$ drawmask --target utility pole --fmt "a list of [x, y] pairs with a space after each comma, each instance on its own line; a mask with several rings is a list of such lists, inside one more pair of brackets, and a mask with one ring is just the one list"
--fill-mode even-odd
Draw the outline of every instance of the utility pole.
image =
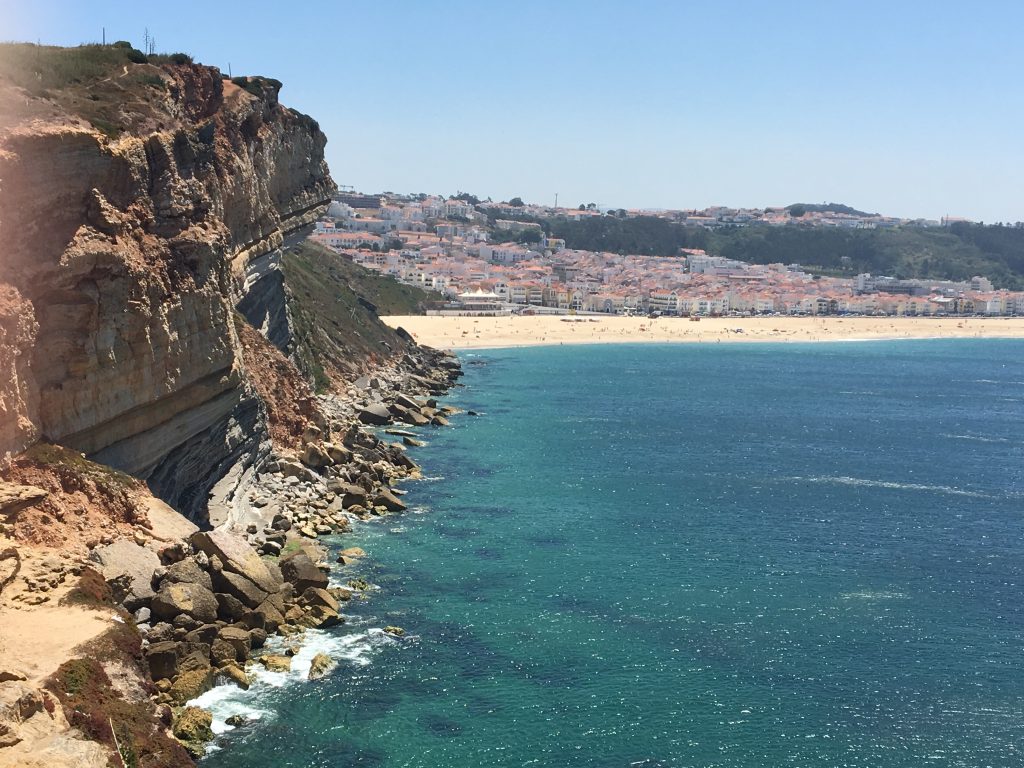
[[558, 194], [556, 191], [555, 195], [554, 208], [557, 209], [558, 207]]
[[105, 38], [105, 27], [103, 27], [102, 30], [102, 43], [104, 47], [106, 45]]

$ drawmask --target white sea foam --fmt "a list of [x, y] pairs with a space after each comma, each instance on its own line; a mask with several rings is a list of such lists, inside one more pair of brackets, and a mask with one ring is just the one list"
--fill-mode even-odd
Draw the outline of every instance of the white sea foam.
[[[266, 708], [267, 698], [276, 689], [307, 681], [313, 658], [322, 652], [343, 665], [363, 667], [371, 663], [374, 649], [396, 641], [377, 627], [364, 631], [339, 635], [320, 630], [308, 630], [301, 639], [301, 647], [292, 660], [290, 672], [270, 672], [255, 661], [248, 669], [250, 687], [246, 691], [223, 679], [218, 681], [219, 685], [188, 703], [209, 710], [213, 716], [212, 729], [216, 736], [233, 730], [233, 726], [227, 725], [226, 720], [238, 714], [251, 721], [273, 718], [273, 709]], [[275, 635], [267, 641], [265, 652], [282, 653], [290, 640]]]
[[979, 442], [986, 443], [1006, 443], [1011, 441], [1008, 438], [1002, 437], [992, 437], [979, 435], [963, 434], [942, 434], [941, 436], [946, 438]]
[[869, 602], [887, 600], [897, 600], [906, 599], [907, 595], [901, 592], [896, 591], [876, 590], [861, 590], [845, 593], [840, 595], [840, 599], [847, 600], [857, 600]]
[[892, 482], [888, 481], [874, 480], [844, 476], [818, 476], [806, 477], [795, 476], [786, 479], [799, 482], [842, 485], [860, 487], [883, 488], [897, 490], [910, 490], [976, 498], [995, 498], [989, 494], [955, 488], [950, 486]]

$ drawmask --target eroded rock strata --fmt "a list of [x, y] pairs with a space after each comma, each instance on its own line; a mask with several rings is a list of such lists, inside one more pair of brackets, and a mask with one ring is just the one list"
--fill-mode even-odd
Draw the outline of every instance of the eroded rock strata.
[[[184, 705], [216, 683], [248, 686], [247, 664], [255, 654], [267, 668], [286, 668], [289, 657], [260, 652], [268, 636], [339, 624], [344, 602], [368, 584], [355, 578], [349, 588], [329, 590], [320, 536], [344, 534], [355, 522], [404, 510], [398, 482], [419, 472], [405, 451], [422, 443], [407, 434], [402, 443], [381, 440], [370, 425], [444, 426], [454, 411], [435, 402], [460, 376], [458, 362], [382, 325], [372, 304], [352, 290], [326, 253], [293, 255], [294, 290], [287, 282], [290, 248], [327, 206], [333, 185], [323, 158], [325, 139], [314, 120], [280, 105], [276, 80], [224, 77], [181, 56], [140, 64], [115, 47], [92, 47], [74, 61], [97, 59], [70, 78], [60, 50], [29, 48], [30, 62], [0, 54], [0, 624], [0, 749], [0, 765], [101, 766], [126, 749], [145, 765], [185, 765], [211, 735], [209, 714]], [[340, 296], [348, 303], [322, 331], [316, 321]], [[349, 548], [338, 562], [356, 564], [362, 554]], [[320, 659], [314, 677], [330, 673], [330, 659]], [[34, 640], [42, 626], [50, 627], [46, 647]]]
[[[149, 481], [160, 496], [194, 517], [200, 515], [208, 490], [240, 459], [256, 456], [266, 436], [261, 402], [247, 378], [233, 319], [234, 305], [243, 299], [244, 273], [250, 261], [268, 254], [325, 210], [333, 184], [322, 156], [326, 139], [314, 121], [277, 103], [277, 87], [268, 80], [250, 91], [222, 78], [216, 68], [169, 64], [158, 71], [165, 88], [151, 99], [153, 130], [127, 131], [112, 139], [72, 112], [55, 108], [45, 120], [8, 118], [0, 131], [0, 209], [5, 213], [0, 234], [0, 350], [4, 364], [0, 454], [20, 450], [41, 436]], [[0, 104], [28, 98], [23, 90], [5, 84]]]

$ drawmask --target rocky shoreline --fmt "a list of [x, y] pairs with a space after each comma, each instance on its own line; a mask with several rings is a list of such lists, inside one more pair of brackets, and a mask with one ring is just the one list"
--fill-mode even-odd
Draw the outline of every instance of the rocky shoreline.
[[[250, 686], [248, 670], [254, 662], [272, 671], [285, 671], [305, 629], [330, 627], [343, 622], [342, 605], [368, 585], [356, 578], [345, 587], [329, 587], [329, 564], [317, 538], [347, 533], [355, 522], [404, 511], [398, 481], [419, 476], [419, 468], [405, 450], [420, 444], [405, 428], [385, 429], [403, 442], [385, 442], [367, 428], [397, 425], [444, 427], [455, 410], [437, 403], [462, 374], [458, 361], [448, 354], [420, 348], [356, 381], [345, 394], [324, 396], [318, 400], [325, 417], [306, 426], [298, 455], [275, 454], [253, 475], [253, 481], [232, 500], [228, 522], [210, 531], [196, 531], [182, 540], [153, 547], [152, 541], [122, 539], [95, 549], [90, 556], [112, 589], [115, 601], [133, 617], [152, 686], [153, 714], [196, 759], [213, 736], [210, 713], [188, 704], [216, 685]], [[276, 634], [290, 638], [285, 654], [264, 651], [268, 637]], [[308, 677], [322, 676], [335, 664], [331, 658], [316, 656]], [[341, 564], [352, 565], [364, 553], [351, 547], [338, 556]], [[400, 636], [402, 628], [386, 627], [383, 631]]]

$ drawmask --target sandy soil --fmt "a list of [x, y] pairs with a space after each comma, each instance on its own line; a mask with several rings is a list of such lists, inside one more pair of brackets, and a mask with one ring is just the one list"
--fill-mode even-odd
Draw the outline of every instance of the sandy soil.
[[1002, 318], [804, 317], [702, 318], [698, 323], [682, 318], [649, 318], [604, 316], [530, 316], [484, 317], [392, 316], [381, 318], [392, 327], [403, 327], [420, 343], [441, 349], [464, 349], [569, 344], [653, 342], [723, 343], [728, 342], [795, 342], [919, 338], [1024, 338], [1024, 318]]
[[17, 670], [33, 682], [40, 683], [64, 662], [74, 656], [73, 649], [97, 637], [112, 625], [114, 612], [93, 610], [77, 606], [59, 605], [55, 603], [17, 608], [10, 605], [0, 607], [0, 656], [5, 667]]

